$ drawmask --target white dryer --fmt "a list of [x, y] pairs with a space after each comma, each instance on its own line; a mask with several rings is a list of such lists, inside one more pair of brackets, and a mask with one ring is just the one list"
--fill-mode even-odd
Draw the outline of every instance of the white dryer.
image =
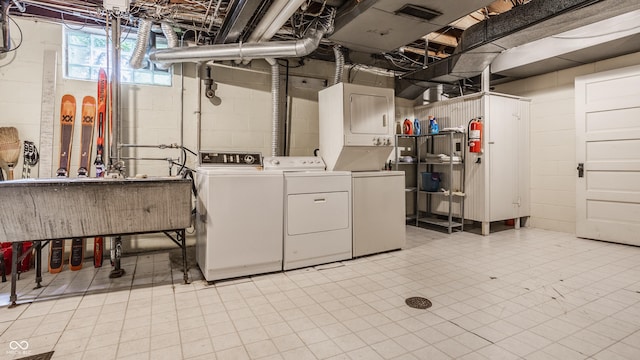
[[284, 171], [284, 230], [283, 269], [286, 270], [345, 260], [352, 258], [351, 173], [347, 171], [324, 171], [326, 165], [320, 157], [273, 157], [264, 159], [265, 169], [278, 169]]
[[197, 202], [196, 239], [196, 255], [198, 264], [206, 280], [211, 281], [282, 270], [283, 248], [283, 173], [278, 171], [263, 171], [260, 153], [202, 152], [200, 156], [200, 165], [196, 172], [196, 181], [198, 192]]

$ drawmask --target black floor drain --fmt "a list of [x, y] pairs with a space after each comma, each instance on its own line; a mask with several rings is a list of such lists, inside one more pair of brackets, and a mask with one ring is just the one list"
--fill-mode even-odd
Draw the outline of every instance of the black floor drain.
[[419, 309], [427, 309], [431, 307], [432, 305], [431, 301], [425, 298], [421, 297], [410, 297], [405, 300], [405, 302], [409, 307]]
[[54, 353], [54, 351], [50, 351], [50, 352], [34, 355], [21, 358], [17, 359], [20, 360], [50, 360], [52, 357]]

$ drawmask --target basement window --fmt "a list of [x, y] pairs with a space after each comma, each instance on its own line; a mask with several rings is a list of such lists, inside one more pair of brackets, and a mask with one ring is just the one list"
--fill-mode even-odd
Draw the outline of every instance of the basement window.
[[[63, 33], [63, 47], [64, 77], [69, 79], [97, 81], [100, 68], [107, 68], [107, 58], [111, 59], [111, 51], [104, 31], [91, 30], [87, 29], [78, 30], [70, 29], [65, 27]], [[121, 44], [121, 83], [168, 86], [172, 86], [172, 67], [166, 70], [160, 69], [147, 60], [143, 68], [139, 69], [132, 69], [129, 65], [129, 60], [135, 47], [137, 37], [131, 33], [123, 33]], [[167, 41], [162, 37], [156, 37], [156, 48], [167, 48]], [[110, 65], [114, 64], [110, 60]]]

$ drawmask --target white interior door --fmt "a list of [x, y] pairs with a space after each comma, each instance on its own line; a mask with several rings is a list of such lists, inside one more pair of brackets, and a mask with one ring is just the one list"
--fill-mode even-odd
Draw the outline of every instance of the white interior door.
[[640, 245], [640, 66], [626, 68], [576, 78], [576, 157], [579, 169], [583, 163], [583, 171], [578, 170], [576, 189], [576, 236], [635, 245]]

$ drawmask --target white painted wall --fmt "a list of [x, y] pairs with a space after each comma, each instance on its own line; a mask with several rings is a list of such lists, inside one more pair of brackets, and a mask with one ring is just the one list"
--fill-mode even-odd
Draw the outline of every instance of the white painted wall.
[[531, 98], [531, 193], [532, 215], [529, 224], [534, 227], [571, 233], [575, 233], [575, 198], [576, 188], [575, 181], [577, 174], [576, 168], [575, 111], [574, 79], [578, 76], [640, 64], [640, 53], [632, 54], [520, 80], [496, 86], [495, 91]]

